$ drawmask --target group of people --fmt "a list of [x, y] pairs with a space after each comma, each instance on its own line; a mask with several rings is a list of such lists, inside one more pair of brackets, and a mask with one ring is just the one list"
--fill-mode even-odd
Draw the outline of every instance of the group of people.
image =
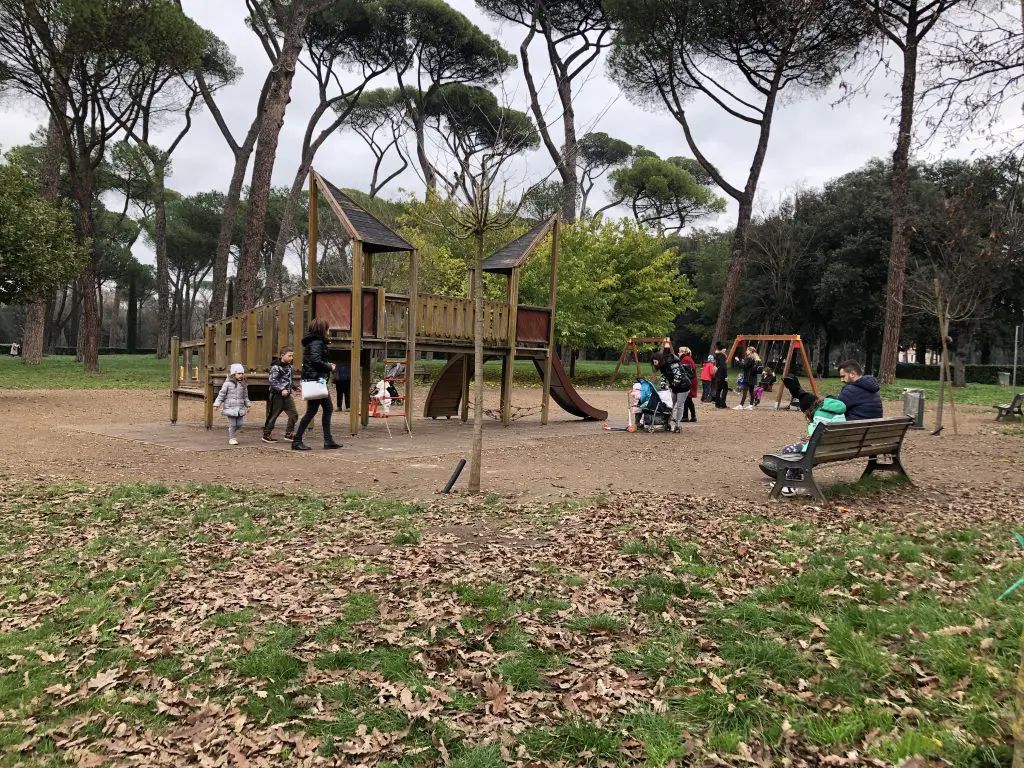
[[[321, 413], [325, 449], [337, 449], [343, 446], [332, 437], [331, 424], [334, 408], [328, 387], [324, 386], [318, 397], [306, 397], [306, 411], [300, 421], [295, 401], [296, 394], [302, 395], [301, 385], [297, 391], [294, 381], [294, 351], [286, 346], [273, 360], [269, 369], [267, 411], [262, 438], [263, 443], [279, 442], [272, 433], [281, 414], [288, 415], [284, 438], [291, 441], [291, 449], [298, 451], [312, 450], [302, 441], [317, 412]], [[308, 395], [313, 394], [313, 383], [335, 381], [339, 409], [350, 408], [350, 367], [345, 364], [336, 364], [329, 361], [327, 340], [328, 324], [325, 319], [313, 319], [302, 341], [303, 357], [300, 375], [301, 381], [310, 383]], [[243, 426], [244, 418], [252, 406], [245, 380], [245, 370], [242, 364], [236, 363], [231, 365], [229, 377], [222, 386], [214, 404], [227, 419], [229, 444], [238, 446], [238, 436]]]
[[697, 421], [694, 399], [697, 395], [697, 387], [698, 381], [695, 361], [689, 348], [684, 346], [679, 348], [677, 356], [673, 351], [670, 343], [666, 343], [663, 349], [652, 358], [652, 366], [660, 372], [672, 393], [673, 404], [670, 425], [671, 431], [680, 432], [680, 423]]

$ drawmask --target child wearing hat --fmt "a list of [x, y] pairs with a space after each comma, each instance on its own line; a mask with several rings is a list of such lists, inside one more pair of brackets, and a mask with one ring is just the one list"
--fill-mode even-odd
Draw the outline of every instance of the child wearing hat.
[[242, 364], [235, 363], [230, 366], [230, 375], [222, 386], [214, 404], [214, 408], [219, 408], [228, 421], [229, 445], [238, 445], [237, 436], [241, 430], [245, 416], [252, 404], [249, 398], [246, 384], [244, 380], [245, 372]]

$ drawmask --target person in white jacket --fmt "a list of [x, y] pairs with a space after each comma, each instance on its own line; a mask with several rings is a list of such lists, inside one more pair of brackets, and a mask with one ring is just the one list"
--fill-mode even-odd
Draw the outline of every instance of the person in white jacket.
[[233, 363], [230, 368], [230, 375], [222, 386], [214, 404], [214, 408], [219, 408], [228, 421], [229, 445], [238, 445], [237, 437], [241, 430], [245, 416], [252, 404], [249, 398], [246, 384], [244, 366], [238, 363]]

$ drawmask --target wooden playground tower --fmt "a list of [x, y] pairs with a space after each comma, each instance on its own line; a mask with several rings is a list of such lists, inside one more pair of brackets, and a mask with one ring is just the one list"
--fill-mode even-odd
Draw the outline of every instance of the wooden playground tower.
[[[804, 370], [808, 378], [811, 390], [818, 397], [819, 393], [812, 368], [800, 335], [737, 335], [726, 359], [731, 364], [738, 350], [745, 345], [749, 346], [749, 342], [768, 342], [770, 346], [776, 342], [787, 344], [784, 366], [781, 372], [776, 371], [780, 386], [777, 386], [776, 409], [781, 409], [782, 394], [788, 390], [781, 383], [783, 378], [790, 373], [794, 356], [799, 352]], [[766, 356], [762, 354], [762, 363], [767, 364]]]
[[[180, 397], [203, 399], [205, 427], [213, 425], [213, 402], [233, 362], [245, 365], [251, 400], [266, 400], [268, 393], [268, 370], [272, 358], [285, 346], [294, 349], [296, 376], [302, 368], [302, 337], [312, 318], [327, 319], [329, 358], [336, 363], [348, 359], [351, 371], [350, 433], [355, 435], [369, 423], [371, 374], [375, 354], [405, 361], [405, 427], [411, 432], [414, 368], [418, 352], [426, 351], [450, 355], [425, 400], [424, 416], [467, 419], [473, 350], [473, 297], [449, 297], [418, 293], [418, 255], [413, 245], [316, 172], [310, 171], [308, 270], [309, 290], [206, 324], [202, 340], [171, 341], [171, 423], [177, 422]], [[543, 380], [541, 424], [547, 424], [551, 396], [564, 409], [584, 419], [602, 420], [608, 416], [585, 403], [569, 382], [557, 355], [553, 355], [559, 233], [559, 218], [553, 215], [483, 261], [483, 271], [507, 276], [506, 302], [483, 301], [484, 357], [502, 360], [501, 421], [507, 426], [512, 419], [512, 389], [514, 362], [519, 358], [532, 359]], [[320, 285], [317, 273], [320, 203], [322, 199], [350, 238], [353, 285]], [[550, 235], [551, 274], [547, 306], [519, 306], [520, 270]], [[404, 253], [410, 261], [407, 294], [390, 293], [373, 281], [375, 254]]]

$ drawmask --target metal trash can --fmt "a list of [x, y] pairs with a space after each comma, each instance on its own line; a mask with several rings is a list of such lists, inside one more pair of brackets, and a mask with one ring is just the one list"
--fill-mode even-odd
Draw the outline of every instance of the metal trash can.
[[911, 428], [918, 429], [923, 429], [924, 423], [925, 390], [921, 389], [909, 388], [903, 390], [904, 396], [904, 415], [911, 417], [914, 421]]
[[1002, 387], [1009, 387], [1011, 382], [1011, 374], [1008, 372], [1000, 372], [997, 374], [998, 378], [998, 385]]

